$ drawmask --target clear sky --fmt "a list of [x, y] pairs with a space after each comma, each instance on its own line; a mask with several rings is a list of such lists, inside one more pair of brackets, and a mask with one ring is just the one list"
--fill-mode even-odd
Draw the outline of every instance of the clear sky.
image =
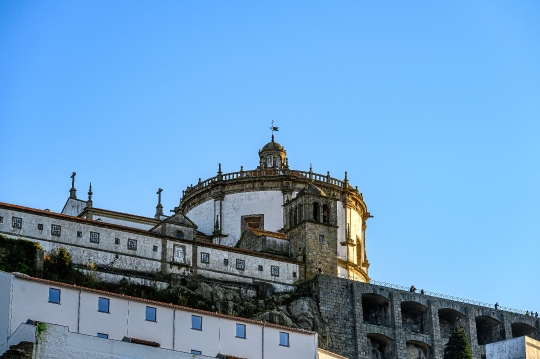
[[69, 194], [71, 171], [77, 171], [78, 198], [85, 198], [91, 180], [96, 207], [150, 216], [154, 215], [158, 188], [162, 187], [165, 211], [177, 206], [183, 189], [190, 184], [215, 175], [220, 161], [225, 172], [254, 168], [258, 163], [257, 152], [270, 138], [271, 119], [280, 129], [275, 139], [286, 147], [291, 168], [307, 171], [312, 162], [314, 171], [342, 178], [347, 170], [351, 184], [358, 186], [374, 218], [368, 220], [367, 249], [372, 279], [384, 281], [526, 310], [540, 311], [539, 259], [540, 177], [539, 165], [540, 101], [540, 1], [171, 1], [40, 1], [6, 0], [0, 1], [0, 201], [60, 212]]

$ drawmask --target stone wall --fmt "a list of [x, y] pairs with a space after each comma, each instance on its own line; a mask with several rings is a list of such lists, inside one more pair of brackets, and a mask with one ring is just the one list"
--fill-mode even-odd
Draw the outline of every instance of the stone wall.
[[326, 342], [319, 341], [319, 347], [349, 358], [382, 359], [442, 359], [444, 349], [450, 332], [456, 325], [464, 328], [470, 341], [473, 357], [478, 359], [485, 358], [486, 344], [525, 335], [540, 339], [540, 318], [430, 296], [391, 288], [322, 275], [318, 275], [303, 285], [303, 292], [310, 293], [319, 305], [321, 316], [329, 328], [331, 334]]

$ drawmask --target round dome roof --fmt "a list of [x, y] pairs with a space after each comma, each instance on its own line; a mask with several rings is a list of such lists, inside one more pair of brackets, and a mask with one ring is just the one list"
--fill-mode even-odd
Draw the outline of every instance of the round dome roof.
[[322, 196], [326, 196], [325, 192], [323, 190], [316, 186], [310, 183], [311, 184], [309, 184], [298, 192], [297, 197], [302, 195], [306, 193], [310, 193]]
[[283, 146], [276, 142], [272, 141], [271, 141], [264, 146], [261, 151], [272, 150], [277, 150], [282, 151], [284, 150]]

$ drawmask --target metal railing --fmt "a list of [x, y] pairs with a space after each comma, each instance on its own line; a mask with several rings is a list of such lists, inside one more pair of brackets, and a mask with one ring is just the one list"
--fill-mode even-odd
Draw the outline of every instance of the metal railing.
[[[462, 298], [444, 294], [429, 291], [425, 291], [421, 294], [425, 295], [438, 298], [443, 299], [484, 307], [492, 309], [495, 309], [495, 305], [483, 302], [467, 299]], [[403, 291], [410, 292], [410, 288], [403, 286], [379, 281], [375, 281], [371, 280], [370, 284], [386, 287]], [[524, 315], [528, 312], [526, 311], [498, 305], [496, 310], [500, 310]]]
[[194, 192], [207, 187], [218, 181], [225, 181], [243, 178], [255, 178], [266, 177], [285, 176], [289, 176], [308, 179], [311, 178], [316, 182], [325, 183], [341, 187], [346, 187], [347, 183], [347, 180], [341, 180], [331, 177], [329, 172], [325, 175], [315, 173], [311, 171], [284, 170], [274, 169], [251, 170], [245, 171], [242, 168], [239, 172], [223, 173], [218, 172], [218, 175], [207, 179], [203, 181], [199, 180], [198, 184], [188, 186], [182, 195], [188, 195]]

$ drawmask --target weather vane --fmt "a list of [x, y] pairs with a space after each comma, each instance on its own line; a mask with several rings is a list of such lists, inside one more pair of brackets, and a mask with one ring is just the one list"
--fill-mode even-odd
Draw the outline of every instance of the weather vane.
[[272, 120], [272, 126], [270, 128], [272, 132], [272, 143], [274, 140], [274, 131], [277, 132], [279, 132], [278, 127], [275, 127], [274, 124], [274, 120]]

